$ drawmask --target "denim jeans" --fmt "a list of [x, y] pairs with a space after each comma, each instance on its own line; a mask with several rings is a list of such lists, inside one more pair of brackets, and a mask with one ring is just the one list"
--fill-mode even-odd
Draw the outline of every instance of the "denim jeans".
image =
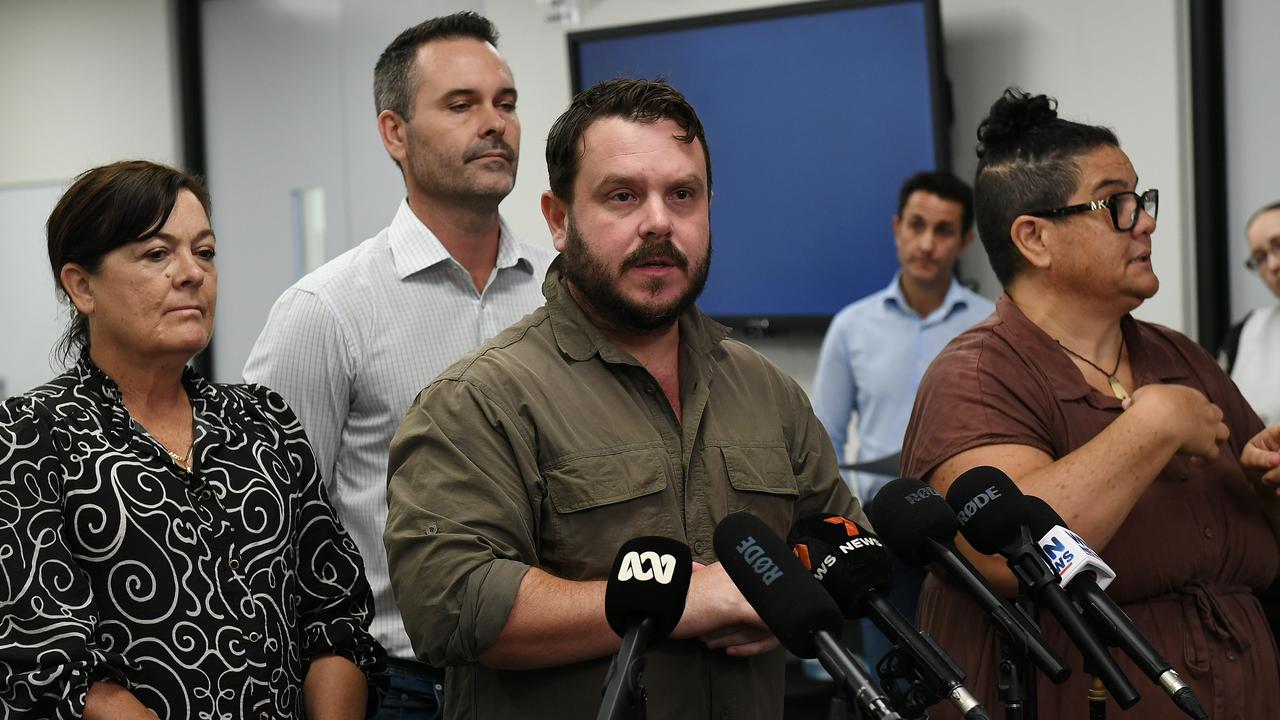
[[442, 704], [444, 673], [425, 664], [388, 659], [388, 690], [377, 713], [373, 716], [373, 720], [438, 720], [443, 717]]

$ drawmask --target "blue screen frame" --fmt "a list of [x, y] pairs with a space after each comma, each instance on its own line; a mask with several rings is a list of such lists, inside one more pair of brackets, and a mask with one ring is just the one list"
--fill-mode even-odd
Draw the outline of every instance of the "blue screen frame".
[[703, 121], [715, 173], [711, 215], [714, 252], [710, 277], [698, 304], [708, 314], [732, 325], [779, 328], [791, 325], [823, 325], [845, 305], [888, 284], [898, 266], [891, 225], [901, 181], [919, 171], [946, 168], [949, 106], [945, 99], [937, 0], [862, 2], [840, 0], [569, 34], [574, 92], [614, 76], [664, 77], [685, 94]]

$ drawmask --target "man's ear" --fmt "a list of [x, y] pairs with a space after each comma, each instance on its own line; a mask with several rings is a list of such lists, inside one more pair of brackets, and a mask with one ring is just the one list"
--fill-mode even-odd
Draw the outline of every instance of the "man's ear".
[[1020, 215], [1014, 220], [1010, 230], [1010, 236], [1014, 245], [1029, 265], [1039, 269], [1046, 269], [1050, 267], [1052, 258], [1047, 242], [1047, 235], [1052, 232], [1052, 224], [1045, 220], [1027, 215]]
[[394, 111], [388, 109], [380, 112], [377, 118], [378, 131], [384, 147], [391, 157], [397, 161], [403, 167], [407, 158], [406, 121]]
[[90, 273], [83, 267], [75, 263], [67, 263], [59, 270], [59, 280], [65, 292], [79, 312], [87, 316], [93, 314], [95, 307], [95, 302], [90, 282]]
[[558, 252], [564, 252], [566, 244], [568, 216], [568, 206], [550, 190], [545, 190], [541, 196], [541, 208], [553, 241], [553, 245]]

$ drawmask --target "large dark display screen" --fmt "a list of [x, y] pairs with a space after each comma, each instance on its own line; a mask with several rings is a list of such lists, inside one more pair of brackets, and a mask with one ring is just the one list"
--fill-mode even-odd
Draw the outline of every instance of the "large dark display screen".
[[753, 326], [822, 325], [845, 304], [887, 285], [897, 265], [891, 228], [899, 184], [914, 172], [946, 166], [946, 114], [937, 0], [909, 0], [896, 2], [838, 2], [801, 5], [570, 34], [569, 45], [575, 91], [616, 76], [664, 77], [684, 93], [704, 121], [713, 163], [715, 192], [711, 210], [714, 253], [710, 278], [699, 305], [711, 315], [730, 324]]

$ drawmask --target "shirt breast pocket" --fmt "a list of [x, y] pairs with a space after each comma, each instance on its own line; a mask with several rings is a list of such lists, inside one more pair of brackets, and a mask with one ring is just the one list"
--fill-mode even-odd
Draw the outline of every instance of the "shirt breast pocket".
[[727, 508], [729, 513], [746, 511], [762, 519], [782, 537], [789, 531], [793, 518], [795, 505], [799, 492], [797, 483], [786, 448], [780, 445], [740, 445], [709, 447], [708, 465], [713, 467], [718, 459], [722, 464], [729, 481]]
[[544, 469], [548, 500], [543, 513], [539, 550], [541, 567], [555, 575], [569, 579], [601, 579], [608, 573], [618, 549], [624, 542], [638, 536], [655, 535], [681, 539], [684, 534], [675, 532], [680, 510], [667, 490], [669, 482], [666, 450], [658, 443], [576, 454]]

